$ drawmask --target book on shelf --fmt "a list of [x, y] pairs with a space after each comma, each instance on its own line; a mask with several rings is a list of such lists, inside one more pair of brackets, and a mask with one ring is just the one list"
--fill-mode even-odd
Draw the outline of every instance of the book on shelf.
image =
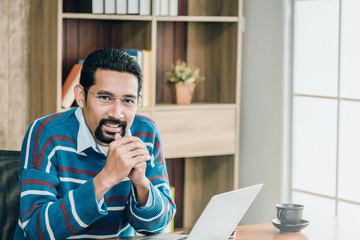
[[[152, 9], [152, 0], [78, 0], [78, 11], [82, 13], [107, 14], [120, 14], [143, 15], [151, 15]], [[160, 16], [178, 16], [178, 0], [156, 0], [155, 3], [155, 15]]]
[[116, 1], [114, 0], [104, 0], [104, 10], [105, 14], [115, 14], [116, 12]]
[[168, 16], [169, 14], [169, 0], [160, 0], [160, 15], [163, 16]]
[[116, 14], [127, 14], [127, 0], [116, 0]]
[[139, 5], [139, 15], [150, 15], [151, 13], [151, 0], [140, 0]]
[[127, 14], [139, 14], [139, 0], [128, 0], [127, 3]]
[[156, 0], [155, 3], [155, 15], [158, 16], [160, 15], [160, 0]]
[[142, 103], [142, 107], [149, 107], [153, 104], [151, 104], [152, 98], [152, 80], [151, 82], [152, 76], [152, 51], [150, 50], [143, 50], [143, 90]]
[[151, 68], [152, 64], [152, 51], [150, 50], [125, 50], [128, 54], [134, 58], [140, 66], [143, 72], [143, 85], [142, 89], [140, 93], [142, 97], [141, 102], [139, 106], [142, 107], [147, 107], [151, 106], [152, 94], [151, 80], [152, 74]]
[[66, 109], [70, 108], [73, 104], [75, 100], [74, 91], [75, 86], [79, 83], [80, 75], [82, 67], [82, 62], [84, 61], [79, 60], [79, 62], [73, 65], [73, 66], [64, 83], [62, 87], [62, 91], [61, 106]]
[[104, 0], [78, 0], [78, 8], [79, 12], [87, 13], [102, 14], [104, 13]]
[[172, 16], [177, 16], [178, 14], [178, 0], [169, 0], [169, 15]]
[[141, 50], [125, 49], [127, 50], [123, 50], [127, 53], [137, 61], [137, 62], [140, 66], [142, 69], [143, 63], [143, 51]]

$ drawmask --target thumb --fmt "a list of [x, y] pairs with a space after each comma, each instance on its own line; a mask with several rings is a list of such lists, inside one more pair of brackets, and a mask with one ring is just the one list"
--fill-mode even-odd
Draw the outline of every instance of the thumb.
[[115, 140], [117, 140], [121, 139], [121, 137], [120, 133], [116, 133], [115, 136]]

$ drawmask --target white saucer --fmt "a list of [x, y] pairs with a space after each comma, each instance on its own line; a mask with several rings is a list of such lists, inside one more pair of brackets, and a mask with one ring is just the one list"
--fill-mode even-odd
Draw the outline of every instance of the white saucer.
[[272, 221], [273, 225], [277, 228], [282, 232], [298, 232], [304, 228], [309, 224], [309, 221], [303, 219], [300, 223], [300, 224], [295, 225], [291, 225], [281, 224], [279, 220], [277, 219], [273, 219]]

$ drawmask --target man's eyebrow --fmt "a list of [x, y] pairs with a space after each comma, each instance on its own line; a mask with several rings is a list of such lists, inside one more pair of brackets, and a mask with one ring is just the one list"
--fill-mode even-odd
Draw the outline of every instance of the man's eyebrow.
[[130, 94], [126, 95], [123, 96], [126, 98], [137, 99], [137, 96]]
[[96, 94], [100, 94], [105, 95], [114, 96], [114, 94], [105, 90], [100, 90], [96, 92]]
[[[115, 96], [112, 92], [109, 92], [105, 90], [98, 90], [100, 91], [96, 92], [96, 94], [101, 95], [107, 95], [112, 97], [116, 97]], [[136, 95], [128, 94], [126, 95], [122, 96], [126, 98], [137, 99], [137, 96]]]

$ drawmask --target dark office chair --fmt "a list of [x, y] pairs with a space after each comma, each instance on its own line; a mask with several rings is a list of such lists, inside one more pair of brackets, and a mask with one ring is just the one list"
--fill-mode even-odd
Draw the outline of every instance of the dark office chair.
[[14, 232], [16, 227], [19, 215], [19, 199], [20, 193], [19, 180], [20, 158], [20, 151], [8, 151], [0, 150], [0, 239], [5, 240], [9, 239], [13, 239]]

